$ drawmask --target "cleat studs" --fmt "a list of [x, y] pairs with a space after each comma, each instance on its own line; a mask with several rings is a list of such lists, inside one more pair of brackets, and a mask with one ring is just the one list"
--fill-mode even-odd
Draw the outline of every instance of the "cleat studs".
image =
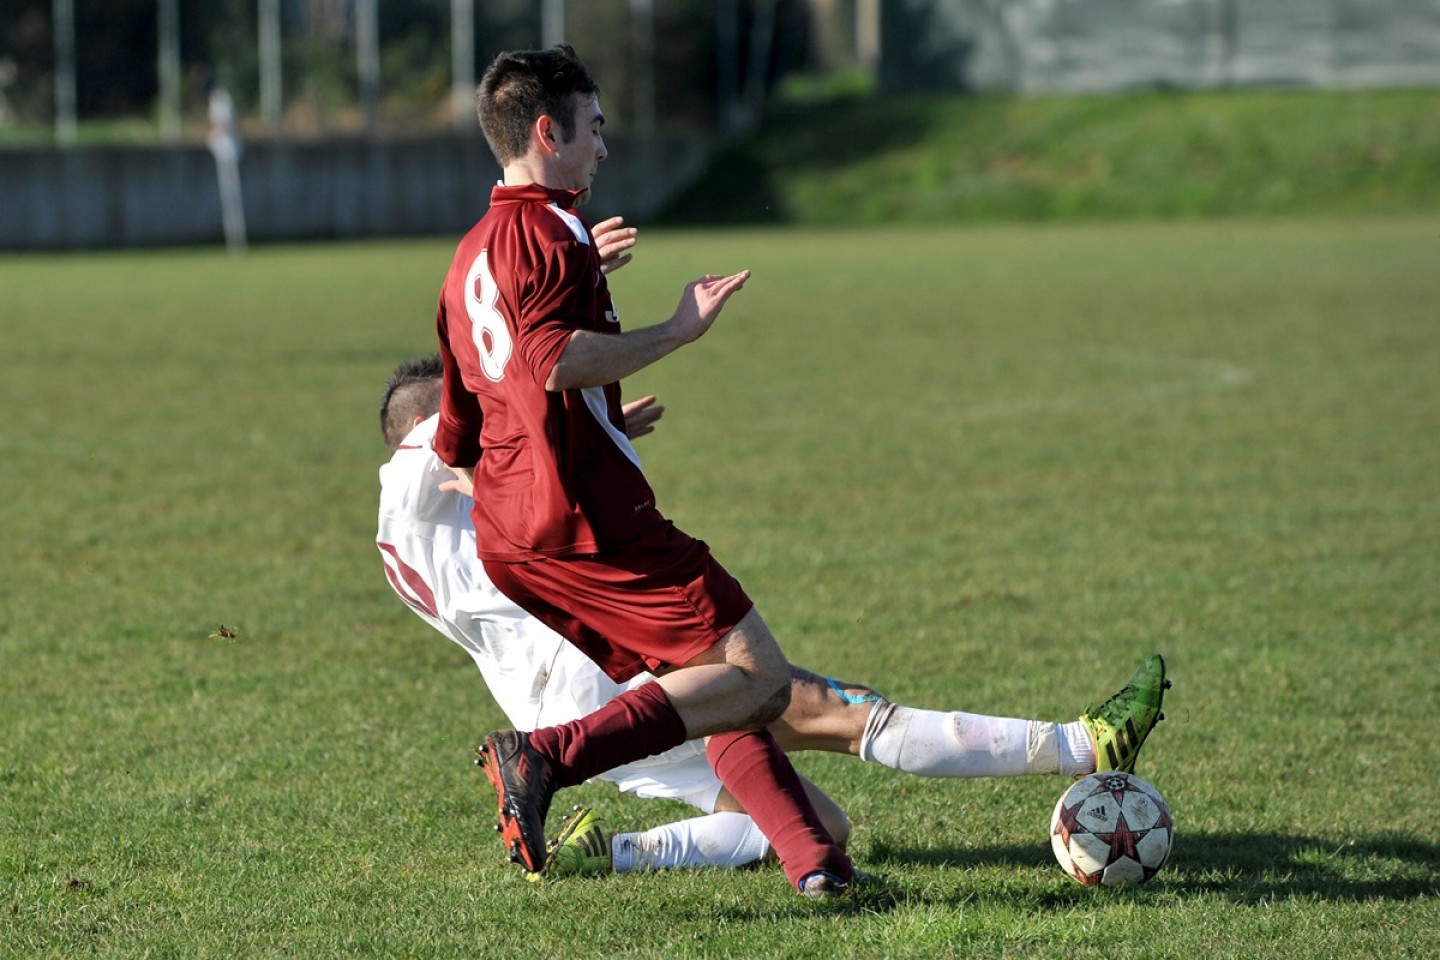
[[1171, 680], [1166, 679], [1163, 684], [1163, 689], [1171, 689], [1173, 685]]
[[503, 824], [498, 821], [494, 823], [493, 828], [495, 832], [503, 832]]
[[1157, 718], [1157, 723], [1166, 719], [1165, 715], [1162, 711]]

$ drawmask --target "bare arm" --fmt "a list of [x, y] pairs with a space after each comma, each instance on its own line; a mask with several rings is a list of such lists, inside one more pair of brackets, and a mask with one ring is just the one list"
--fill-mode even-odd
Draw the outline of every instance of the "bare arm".
[[674, 315], [665, 321], [650, 327], [615, 335], [581, 330], [575, 332], [547, 378], [545, 388], [551, 392], [600, 386], [621, 380], [705, 335], [730, 297], [744, 286], [751, 273], [746, 270], [729, 276], [706, 276], [687, 285]]

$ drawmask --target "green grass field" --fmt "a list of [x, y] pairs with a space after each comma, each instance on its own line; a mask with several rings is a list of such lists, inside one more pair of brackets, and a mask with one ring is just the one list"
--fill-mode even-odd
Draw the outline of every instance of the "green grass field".
[[1434, 89], [1321, 91], [1249, 89], [1077, 96], [863, 96], [772, 104], [755, 133], [728, 146], [697, 184], [671, 205], [667, 218], [676, 223], [782, 223], [819, 225], [1039, 220], [1066, 221], [1232, 217], [1279, 218], [1440, 213], [1440, 95]]
[[[794, 660], [918, 705], [1065, 719], [1116, 687], [1150, 648], [1167, 653], [1176, 685], [1140, 769], [1169, 798], [1179, 833], [1171, 867], [1134, 891], [1083, 890], [1055, 868], [1043, 834], [1061, 780], [916, 780], [846, 758], [802, 755], [797, 764], [850, 811], [855, 859], [904, 891], [893, 906], [813, 905], [791, 893], [777, 870], [675, 873], [529, 886], [506, 864], [489, 825], [493, 800], [468, 750], [500, 717], [465, 655], [413, 617], [389, 594], [373, 544], [379, 386], [395, 361], [432, 348], [433, 303], [451, 243], [406, 243], [0, 259], [0, 491], [0, 956], [9, 957], [1120, 957], [1434, 957], [1440, 950], [1440, 827], [1433, 812], [1440, 646], [1440, 223], [1434, 216], [1340, 221], [852, 230], [647, 231], [638, 261], [613, 280], [628, 325], [661, 319], [692, 275], [749, 266], [756, 276], [709, 337], [636, 378], [627, 390], [659, 393], [668, 416], [640, 448], [665, 509], [742, 577]], [[648, 826], [684, 812], [593, 785], [570, 792], [625, 828]]]

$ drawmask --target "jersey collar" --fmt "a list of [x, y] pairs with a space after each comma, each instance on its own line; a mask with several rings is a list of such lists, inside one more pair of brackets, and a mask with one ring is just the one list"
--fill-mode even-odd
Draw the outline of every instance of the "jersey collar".
[[564, 209], [573, 209], [584, 191], [549, 188], [536, 183], [511, 186], [502, 183], [498, 183], [492, 188], [491, 203], [527, 202], [553, 203]]

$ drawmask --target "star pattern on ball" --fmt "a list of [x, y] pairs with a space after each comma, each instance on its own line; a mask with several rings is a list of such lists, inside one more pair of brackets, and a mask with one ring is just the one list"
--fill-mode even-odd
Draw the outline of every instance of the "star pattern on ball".
[[1084, 804], [1076, 804], [1070, 807], [1063, 807], [1058, 811], [1055, 831], [1065, 843], [1069, 842], [1072, 835], [1077, 829], [1081, 832], [1089, 832], [1079, 820], [1079, 814]]
[[1101, 841], [1109, 844], [1110, 850], [1109, 861], [1113, 862], [1122, 856], [1139, 863], [1138, 843], [1146, 831], [1133, 831], [1128, 823], [1123, 808], [1118, 814], [1114, 829], [1108, 832], [1100, 831], [1093, 831], [1093, 835]]

